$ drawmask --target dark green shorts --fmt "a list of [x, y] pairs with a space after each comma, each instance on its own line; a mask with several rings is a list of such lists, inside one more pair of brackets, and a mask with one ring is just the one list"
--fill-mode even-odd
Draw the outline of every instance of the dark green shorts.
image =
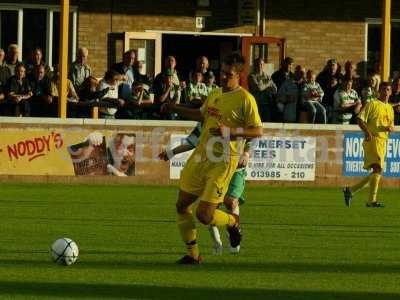
[[245, 184], [246, 176], [247, 174], [245, 169], [242, 169], [235, 172], [230, 182], [226, 196], [236, 198], [239, 200], [239, 204], [241, 205], [245, 202], [244, 195]]

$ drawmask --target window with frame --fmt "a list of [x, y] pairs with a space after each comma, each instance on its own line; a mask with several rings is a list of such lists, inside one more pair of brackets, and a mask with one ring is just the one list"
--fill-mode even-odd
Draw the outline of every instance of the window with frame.
[[[60, 15], [58, 6], [5, 4], [0, 4], [0, 47], [7, 51], [9, 44], [17, 44], [20, 49], [20, 58], [25, 62], [30, 60], [32, 51], [37, 47], [42, 48], [44, 59], [48, 65], [52, 66], [58, 64], [59, 56], [59, 48], [60, 36], [59, 32], [60, 28]], [[76, 55], [77, 35], [77, 8], [71, 7], [69, 27], [69, 61], [74, 60]]]
[[0, 47], [4, 49], [6, 51], [8, 45], [13, 44], [17, 44], [18, 40], [18, 11], [8, 10], [2, 10], [4, 11], [0, 11], [0, 43], [1, 43]]

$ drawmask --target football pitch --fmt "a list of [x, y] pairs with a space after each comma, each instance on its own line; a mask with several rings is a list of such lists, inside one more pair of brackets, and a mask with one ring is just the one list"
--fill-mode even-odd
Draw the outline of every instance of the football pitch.
[[[210, 238], [206, 227], [199, 225], [199, 245], [205, 262], [199, 266], [181, 266], [173, 263], [184, 254], [184, 246], [179, 237], [175, 222], [176, 187], [109, 186], [46, 184], [8, 184], [0, 183], [0, 299], [228, 299], [266, 299], [277, 300], [298, 299], [307, 300], [334, 299], [364, 300], [375, 299], [400, 299], [400, 207], [398, 190], [388, 189], [381, 191], [380, 198], [387, 206], [382, 209], [366, 208], [367, 190], [357, 194], [351, 208], [345, 207], [340, 190], [316, 188], [273, 188], [266, 186], [248, 187], [246, 195], [247, 203], [240, 208], [244, 237], [240, 255], [230, 255], [227, 246], [222, 256], [213, 256]], [[48, 247], [59, 237], [68, 237], [77, 242], [80, 250], [79, 260], [72, 266], [66, 267], [50, 262]], [[228, 242], [223, 233], [225, 246]]]

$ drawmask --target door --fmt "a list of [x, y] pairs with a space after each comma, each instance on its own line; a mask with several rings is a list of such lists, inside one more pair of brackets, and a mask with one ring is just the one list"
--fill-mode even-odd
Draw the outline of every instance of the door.
[[272, 37], [242, 37], [242, 54], [245, 59], [245, 63], [243, 73], [241, 80], [241, 84], [244, 88], [248, 89], [248, 76], [253, 70], [254, 60], [261, 57], [264, 59], [265, 65], [265, 72], [270, 75], [279, 68], [285, 56], [285, 39]]
[[161, 33], [147, 32], [124, 32], [124, 52], [133, 49], [137, 51], [137, 59], [142, 62], [143, 72], [152, 79], [159, 73], [161, 72], [162, 64], [161, 60], [162, 50], [162, 40]]

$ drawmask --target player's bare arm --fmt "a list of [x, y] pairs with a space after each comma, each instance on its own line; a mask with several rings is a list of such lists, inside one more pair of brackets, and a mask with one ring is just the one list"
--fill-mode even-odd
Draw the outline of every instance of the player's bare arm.
[[188, 144], [183, 144], [176, 147], [169, 151], [166, 149], [163, 150], [158, 156], [160, 160], [168, 161], [169, 160], [176, 155], [182, 153], [189, 151], [193, 149], [193, 146], [192, 146]]
[[238, 164], [238, 168], [245, 168], [247, 166], [250, 156], [250, 155], [249, 151], [244, 151], [240, 157]]
[[245, 168], [247, 165], [249, 161], [250, 157], [251, 147], [251, 143], [252, 139], [247, 139], [245, 144], [243, 152], [239, 159], [238, 166], [238, 168]]
[[233, 139], [240, 138], [251, 139], [258, 138], [262, 136], [263, 130], [262, 126], [243, 128], [230, 128], [220, 123], [218, 127], [212, 128], [210, 128], [210, 133], [215, 136], [218, 136], [229, 137], [230, 140], [235, 140]]
[[171, 103], [165, 103], [162, 107], [162, 112], [171, 112], [176, 113], [181, 116], [187, 119], [188, 119], [201, 122], [203, 121], [203, 116], [200, 110], [200, 109], [189, 108], [182, 105]]
[[364, 121], [359, 118], [357, 118], [357, 121], [359, 126], [364, 133], [365, 135], [365, 139], [366, 141], [370, 141], [372, 139], [372, 135], [370, 131], [368, 130], [367, 126]]
[[388, 132], [394, 132], [395, 131], [395, 127], [393, 126], [388, 126], [387, 129]]

